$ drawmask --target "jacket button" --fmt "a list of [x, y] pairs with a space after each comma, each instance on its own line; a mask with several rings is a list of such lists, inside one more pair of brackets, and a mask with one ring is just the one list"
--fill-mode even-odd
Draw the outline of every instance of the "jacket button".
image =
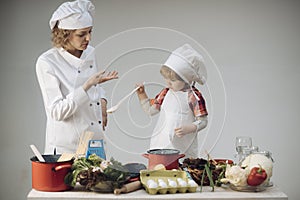
[[92, 106], [92, 103], [90, 103], [90, 106]]
[[93, 68], [92, 64], [91, 66], [90, 64], [90, 68]]
[[98, 121], [99, 124], [101, 124], [101, 121]]
[[82, 71], [78, 70], [78, 74], [79, 73]]
[[99, 101], [98, 103], [97, 101], [97, 105], [100, 105]]
[[94, 124], [92, 121], [91, 123], [92, 127]]

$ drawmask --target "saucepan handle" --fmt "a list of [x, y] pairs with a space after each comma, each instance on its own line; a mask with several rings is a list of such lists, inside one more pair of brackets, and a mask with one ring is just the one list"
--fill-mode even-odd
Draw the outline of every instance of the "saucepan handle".
[[142, 156], [148, 159], [149, 159], [149, 154], [142, 154]]
[[52, 170], [55, 172], [63, 169], [68, 168], [70, 169], [72, 166], [71, 164], [62, 164], [64, 165], [59, 165], [53, 168]]
[[182, 158], [186, 155], [184, 154], [179, 154], [178, 157], [178, 159]]

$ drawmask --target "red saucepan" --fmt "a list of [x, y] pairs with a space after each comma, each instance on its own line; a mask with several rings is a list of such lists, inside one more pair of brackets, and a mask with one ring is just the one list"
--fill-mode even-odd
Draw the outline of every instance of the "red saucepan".
[[179, 159], [184, 157], [186, 155], [184, 154], [180, 154], [180, 151], [175, 149], [151, 149], [147, 151], [147, 154], [141, 154], [146, 158], [148, 158], [148, 169], [153, 169], [156, 165], [161, 164], [163, 164], [166, 168], [167, 170], [174, 169], [178, 169], [179, 167], [179, 163], [178, 161]]
[[32, 188], [37, 190], [44, 191], [49, 191], [53, 192], [58, 191], [63, 191], [68, 190], [72, 188], [64, 183], [64, 178], [66, 175], [70, 170], [73, 163], [73, 159], [71, 160], [61, 162], [57, 162], [58, 158], [62, 155], [43, 155], [43, 159], [44, 158], [46, 162], [39, 162], [36, 156], [31, 158], [32, 170]]

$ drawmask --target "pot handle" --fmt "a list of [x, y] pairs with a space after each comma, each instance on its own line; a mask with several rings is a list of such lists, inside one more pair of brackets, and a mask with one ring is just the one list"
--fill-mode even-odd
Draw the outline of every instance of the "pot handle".
[[149, 154], [142, 154], [142, 156], [148, 159], [149, 159]]
[[66, 164], [62, 165], [59, 165], [55, 167], [54, 166], [52, 170], [55, 172], [63, 169], [68, 168], [70, 169], [72, 166], [71, 164]]
[[178, 157], [178, 159], [182, 158], [186, 155], [184, 154], [179, 154]]

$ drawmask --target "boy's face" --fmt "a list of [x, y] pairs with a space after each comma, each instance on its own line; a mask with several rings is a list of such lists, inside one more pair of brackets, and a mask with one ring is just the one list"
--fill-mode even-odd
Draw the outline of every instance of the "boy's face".
[[186, 83], [183, 81], [176, 79], [172, 79], [164, 77], [165, 80], [168, 87], [172, 90], [176, 92], [177, 91], [179, 91], [185, 88]]

